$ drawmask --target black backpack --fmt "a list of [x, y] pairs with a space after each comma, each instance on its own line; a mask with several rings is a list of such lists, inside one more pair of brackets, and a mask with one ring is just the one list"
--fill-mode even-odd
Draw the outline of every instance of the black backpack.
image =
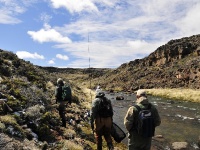
[[155, 131], [155, 127], [154, 118], [153, 114], [151, 110], [151, 104], [149, 104], [147, 108], [148, 109], [142, 109], [137, 105], [133, 105], [137, 108], [138, 112], [137, 119], [135, 126], [136, 131], [137, 129], [137, 133], [143, 137], [150, 137], [154, 136]]
[[100, 99], [99, 97], [100, 101], [98, 108], [98, 113], [99, 117], [103, 118], [112, 117], [113, 115], [113, 111], [111, 103], [106, 97], [101, 97]]

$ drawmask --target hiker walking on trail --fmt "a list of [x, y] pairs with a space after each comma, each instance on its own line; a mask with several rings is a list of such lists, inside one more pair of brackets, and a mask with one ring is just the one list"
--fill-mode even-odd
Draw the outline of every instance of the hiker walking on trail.
[[131, 150], [150, 150], [151, 148], [151, 144], [152, 136], [154, 136], [155, 128], [155, 127], [160, 125], [161, 124], [161, 120], [157, 110], [155, 106], [148, 101], [147, 96], [145, 90], [139, 89], [136, 94], [137, 99], [136, 101], [136, 105], [131, 106], [128, 110], [126, 115], [125, 116], [124, 120], [124, 124], [126, 128], [128, 131], [128, 149]]
[[101, 91], [97, 93], [95, 98], [92, 102], [92, 106], [90, 111], [91, 121], [91, 127], [93, 131], [94, 135], [96, 139], [97, 145], [97, 150], [102, 150], [102, 136], [104, 136], [105, 141], [106, 139], [107, 145], [109, 150], [113, 150], [114, 149], [113, 146], [111, 136], [110, 134], [112, 125], [113, 110], [112, 105], [110, 100], [106, 98], [104, 92]]
[[71, 89], [69, 85], [65, 84], [64, 83], [62, 79], [60, 77], [57, 81], [57, 85], [55, 91], [56, 103], [58, 103], [59, 104], [58, 109], [60, 117], [62, 121], [62, 126], [65, 127], [66, 127], [65, 109], [67, 104], [70, 104], [71, 106], [71, 100], [72, 98], [71, 93]]

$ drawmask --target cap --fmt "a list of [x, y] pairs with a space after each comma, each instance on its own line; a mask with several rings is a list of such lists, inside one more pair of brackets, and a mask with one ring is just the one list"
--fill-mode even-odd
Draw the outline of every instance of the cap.
[[63, 84], [63, 81], [60, 77], [57, 81], [57, 84]]
[[96, 97], [104, 97], [105, 95], [105, 93], [101, 91], [100, 91], [96, 93]]
[[142, 89], [139, 89], [136, 93], [137, 96], [146, 96], [146, 91]]

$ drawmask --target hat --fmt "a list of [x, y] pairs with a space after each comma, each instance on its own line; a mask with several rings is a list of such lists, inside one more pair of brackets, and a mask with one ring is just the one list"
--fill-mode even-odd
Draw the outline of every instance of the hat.
[[101, 91], [100, 91], [96, 93], [96, 97], [104, 97], [105, 95], [105, 93]]
[[57, 84], [63, 84], [63, 81], [60, 77], [57, 81]]
[[146, 96], [146, 91], [142, 89], [139, 89], [136, 93], [137, 96]]

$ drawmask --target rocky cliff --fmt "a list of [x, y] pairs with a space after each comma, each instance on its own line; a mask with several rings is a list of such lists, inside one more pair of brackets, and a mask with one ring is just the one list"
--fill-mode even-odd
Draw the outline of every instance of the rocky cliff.
[[169, 41], [168, 43], [159, 47], [152, 53], [148, 56], [142, 59], [137, 59], [133, 61], [126, 63], [122, 64], [121, 66], [114, 70], [106, 74], [99, 79], [92, 81], [96, 84], [100, 81], [102, 86], [108, 89], [124, 90], [125, 91], [132, 90], [136, 90], [140, 88], [186, 88], [199, 89], [200, 87], [200, 35], [193, 35], [195, 36], [187, 37], [183, 38]]

